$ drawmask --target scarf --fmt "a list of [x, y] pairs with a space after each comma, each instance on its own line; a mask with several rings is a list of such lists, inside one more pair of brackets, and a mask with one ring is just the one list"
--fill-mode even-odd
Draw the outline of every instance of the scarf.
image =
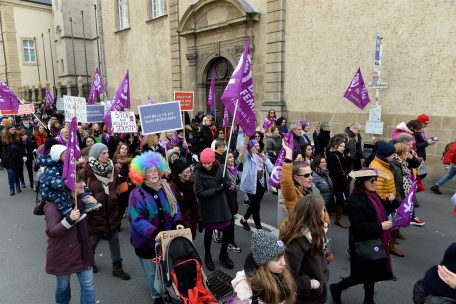
[[149, 187], [157, 192], [162, 189], [165, 192], [171, 212], [171, 216], [175, 217], [174, 216], [177, 212], [177, 201], [169, 185], [165, 179], [160, 178], [160, 180], [156, 183], [151, 183], [147, 181], [144, 182], [147, 187]]
[[234, 165], [232, 166], [227, 165], [227, 172], [233, 186], [237, 184], [237, 170], [235, 166]]
[[412, 186], [412, 182], [410, 179], [411, 171], [408, 165], [407, 161], [402, 160], [397, 154], [394, 154], [393, 156], [393, 160], [394, 160], [401, 165], [403, 182], [404, 194], [405, 195], [407, 195], [409, 192]]
[[[378, 196], [375, 192], [365, 191], [366, 195], [374, 207], [374, 208], [376, 212], [377, 221], [380, 225], [383, 222], [388, 220], [386, 212], [383, 206], [380, 201]], [[390, 230], [382, 230], [382, 233], [380, 238], [384, 247], [385, 250], [387, 250], [389, 242], [391, 242], [392, 239]], [[386, 270], [389, 272], [392, 272], [391, 260], [389, 258], [385, 263]]]
[[113, 164], [111, 160], [107, 163], [106, 164], [102, 164], [98, 161], [92, 156], [90, 156], [89, 159], [88, 164], [90, 168], [93, 172], [95, 176], [102, 184], [105, 194], [109, 195], [109, 183], [113, 182], [114, 178], [113, 170], [114, 170]]

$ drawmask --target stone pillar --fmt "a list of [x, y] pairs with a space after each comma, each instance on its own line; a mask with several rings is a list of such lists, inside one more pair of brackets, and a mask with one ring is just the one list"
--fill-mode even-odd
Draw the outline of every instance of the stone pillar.
[[22, 98], [27, 101], [29, 101], [28, 87], [29, 86], [25, 85], [23, 86], [22, 87], [23, 90], [23, 94]]
[[39, 107], [41, 105], [43, 100], [42, 91], [42, 83], [40, 82], [38, 82], [38, 103]]
[[68, 78], [66, 81], [67, 92], [66, 95], [71, 96], [71, 80]]
[[78, 95], [79, 97], [83, 97], [83, 78], [80, 76], [79, 75], [77, 79], [78, 91]]
[[35, 103], [36, 99], [35, 101], [35, 87], [33, 84], [30, 88], [32, 91], [31, 98], [31, 102], [34, 103]]
[[57, 97], [56, 95], [57, 98], [62, 97], [62, 95], [61, 88], [62, 84], [61, 80], [57, 80], [56, 85], [56, 93]]
[[21, 99], [23, 99], [23, 90], [22, 86], [19, 86], [18, 91], [18, 97]]

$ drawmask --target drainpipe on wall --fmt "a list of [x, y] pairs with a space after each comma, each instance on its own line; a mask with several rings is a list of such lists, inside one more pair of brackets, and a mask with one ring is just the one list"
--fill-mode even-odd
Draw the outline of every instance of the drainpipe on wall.
[[[180, 76], [179, 74], [180, 80], [180, 90], [182, 90], [182, 67], [181, 56], [182, 58], [181, 49], [181, 38], [179, 33], [177, 33], [178, 43], [179, 61], [179, 70]], [[177, 7], [176, 12], [177, 16], [176, 21], [177, 19], [177, 28], [179, 25], [179, 16], [180, 18], [179, 11], [179, 4], [180, 6], [179, 0], [177, 0]]]
[[104, 83], [106, 92], [105, 93], [107, 98], [108, 94], [108, 79], [106, 69], [105, 53], [104, 48], [104, 40], [103, 21], [102, 12], [101, 1], [97, 0], [97, 9], [99, 9], [98, 18], [99, 39], [100, 41], [101, 61], [101, 63], [103, 70], [102, 72], [104, 77]]
[[1, 10], [0, 13], [0, 29], [2, 41], [3, 54], [4, 58], [5, 66], [5, 77], [6, 85], [10, 85], [8, 83], [8, 75], [7, 60], [6, 56], [5, 41], [3, 27], [1, 14]]

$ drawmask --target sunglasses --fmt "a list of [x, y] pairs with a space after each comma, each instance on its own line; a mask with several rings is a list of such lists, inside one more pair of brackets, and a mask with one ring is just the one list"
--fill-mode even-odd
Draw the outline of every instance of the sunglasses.
[[308, 173], [304, 174], [298, 174], [295, 176], [301, 176], [305, 178], [309, 178], [311, 175], [311, 173]]
[[368, 180], [371, 184], [373, 184], [377, 181], [377, 177], [375, 177]]

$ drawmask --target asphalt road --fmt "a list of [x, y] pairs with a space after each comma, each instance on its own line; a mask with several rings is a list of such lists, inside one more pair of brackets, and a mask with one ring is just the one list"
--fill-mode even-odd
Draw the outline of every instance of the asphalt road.
[[[37, 304], [54, 303], [55, 278], [45, 273], [45, 261], [46, 239], [43, 217], [33, 215], [32, 211], [35, 198], [34, 193], [29, 187], [21, 193], [9, 197], [6, 171], [0, 171], [0, 204], [2, 208], [0, 215], [0, 268], [3, 274], [0, 278], [0, 304], [16, 303]], [[443, 189], [445, 194], [438, 196], [426, 191], [417, 195], [422, 206], [416, 210], [418, 215], [427, 221], [424, 227], [411, 227], [401, 230], [407, 238], [397, 247], [407, 253], [405, 258], [393, 258], [393, 269], [398, 280], [385, 282], [376, 284], [376, 294], [375, 298], [377, 303], [413, 303], [411, 298], [413, 285], [431, 265], [439, 263], [447, 246], [456, 240], [456, 218], [452, 213], [452, 206], [448, 198], [454, 193], [454, 189]], [[120, 235], [122, 256], [125, 270], [132, 275], [131, 281], [123, 281], [111, 275], [111, 264], [108, 244], [104, 241], [100, 242], [95, 255], [99, 273], [95, 274], [96, 296], [98, 303], [150, 303], [146, 285], [137, 258], [129, 241], [128, 220], [124, 219]], [[332, 225], [329, 232], [336, 258], [330, 266], [330, 282], [335, 282], [349, 274], [349, 262], [345, 252], [348, 245], [348, 231]], [[232, 271], [223, 268], [217, 260], [220, 244], [213, 243], [212, 253], [216, 267], [233, 276], [242, 269], [245, 257], [249, 252], [251, 232], [246, 232], [238, 225], [235, 230], [237, 243], [242, 249], [242, 253], [229, 253], [236, 266]], [[277, 228], [277, 197], [267, 193], [262, 203], [261, 217], [263, 222]], [[363, 303], [363, 290], [361, 286], [356, 286], [343, 293], [343, 303]], [[72, 281], [72, 303], [79, 303], [79, 286], [74, 275]], [[195, 243], [203, 257], [202, 235], [198, 235]], [[240, 213], [244, 212], [245, 208], [240, 198]], [[344, 216], [344, 222], [348, 221]]]

